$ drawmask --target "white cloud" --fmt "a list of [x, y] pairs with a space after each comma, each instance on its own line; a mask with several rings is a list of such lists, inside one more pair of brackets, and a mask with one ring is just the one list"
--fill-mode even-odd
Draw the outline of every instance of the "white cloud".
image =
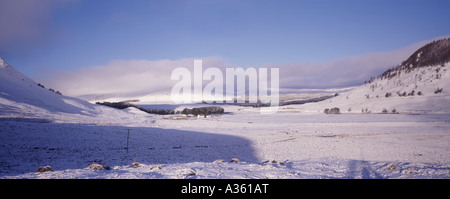
[[411, 45], [394, 51], [373, 53], [362, 55], [357, 55], [338, 59], [323, 63], [299, 63], [283, 64], [277, 65], [280, 69], [280, 86], [283, 88], [323, 88], [342, 87], [353, 86], [361, 84], [372, 76], [377, 76], [391, 67], [401, 64], [401, 62], [405, 60], [415, 51], [432, 40], [430, 40], [419, 42]]
[[[65, 71], [59, 71], [50, 72], [50, 78], [40, 79], [38, 81], [49, 87], [62, 91], [64, 94], [72, 96], [93, 95], [106, 95], [139, 96], [160, 92], [170, 94], [172, 87], [178, 82], [171, 79], [171, 74], [174, 69], [178, 67], [185, 67], [191, 71], [191, 78], [194, 78], [193, 71], [194, 59], [203, 59], [203, 71], [211, 67], [220, 68], [225, 76], [225, 67], [240, 67], [228, 64], [227, 60], [219, 57], [208, 57], [206, 58], [189, 58], [177, 60], [158, 60], [154, 61], [144, 60], [114, 60], [105, 65], [89, 67], [76, 71], [69, 72]], [[399, 64], [419, 48], [432, 40], [427, 40], [396, 50], [388, 52], [382, 52], [346, 57], [323, 63], [297, 63], [273, 65], [265, 65], [260, 67], [278, 67], [280, 72], [279, 80], [281, 89], [322, 88], [333, 88], [353, 86], [362, 84], [372, 76], [377, 76], [389, 68]], [[204, 86], [210, 81], [203, 81]]]
[[[178, 67], [184, 67], [189, 69], [193, 75], [193, 57], [188, 59], [172, 60], [158, 60], [154, 61], [144, 60], [114, 60], [105, 65], [100, 66], [88, 67], [78, 71], [69, 72], [65, 71], [57, 71], [51, 72], [50, 78], [41, 79], [37, 80], [51, 87], [60, 90], [65, 94], [72, 96], [91, 95], [99, 95], [118, 94], [130, 96], [146, 95], [151, 93], [163, 91], [163, 92], [170, 93], [172, 86], [178, 82], [171, 80], [171, 74], [174, 69]], [[224, 59], [216, 57], [210, 57], [208, 58], [198, 58], [203, 60], [203, 68], [211, 67], [226, 68], [226, 63]]]

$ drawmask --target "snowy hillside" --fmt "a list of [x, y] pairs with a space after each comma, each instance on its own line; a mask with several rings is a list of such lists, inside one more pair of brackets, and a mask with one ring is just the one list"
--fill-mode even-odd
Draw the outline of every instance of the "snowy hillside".
[[327, 108], [338, 107], [342, 113], [410, 113], [416, 114], [427, 113], [450, 113], [450, 57], [450, 39], [445, 39], [427, 45], [417, 50], [413, 55], [398, 66], [388, 70], [375, 79], [371, 79], [363, 85], [358, 87], [335, 98], [319, 103], [305, 106], [305, 111], [320, 112]]
[[[43, 85], [37, 83], [16, 70], [0, 57], [0, 119], [7, 120], [24, 118], [42, 120], [68, 122], [79, 122], [96, 120], [99, 116], [104, 117], [101, 121], [105, 121], [107, 117], [112, 122], [120, 120], [120, 116], [127, 117], [133, 116], [121, 111], [108, 107], [95, 105], [79, 99], [62, 95], [48, 89]], [[118, 117], [111, 117], [112, 114]]]

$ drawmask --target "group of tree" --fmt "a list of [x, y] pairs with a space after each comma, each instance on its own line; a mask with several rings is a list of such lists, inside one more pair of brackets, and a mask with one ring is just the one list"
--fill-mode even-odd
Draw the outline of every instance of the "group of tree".
[[[52, 89], [54, 88], [49, 88], [48, 90], [60, 95], [61, 95], [63, 94], [59, 91]], [[40, 83], [36, 84], [40, 87], [45, 88], [45, 86]]]

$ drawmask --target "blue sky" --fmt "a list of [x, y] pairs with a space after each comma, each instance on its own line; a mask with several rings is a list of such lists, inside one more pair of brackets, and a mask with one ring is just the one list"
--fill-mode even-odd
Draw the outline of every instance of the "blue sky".
[[199, 57], [219, 57], [238, 67], [261, 66], [268, 64], [309, 63], [323, 63], [344, 57], [396, 50], [414, 43], [450, 34], [450, 0], [284, 0], [278, 1], [256, 0], [135, 0], [131, 1], [119, 0], [18, 0], [0, 0], [0, 55], [21, 72], [33, 78], [42, 76], [45, 71], [74, 71], [93, 66], [105, 65], [113, 60], [174, 60]]

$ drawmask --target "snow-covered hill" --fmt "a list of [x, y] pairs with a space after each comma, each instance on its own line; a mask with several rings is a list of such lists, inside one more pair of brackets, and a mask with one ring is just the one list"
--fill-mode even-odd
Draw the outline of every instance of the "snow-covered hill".
[[100, 120], [111, 123], [118, 121], [124, 118], [134, 117], [126, 112], [103, 106], [96, 105], [79, 99], [62, 95], [48, 89], [44, 86], [34, 81], [16, 70], [4, 60], [0, 57], [0, 118], [4, 120], [9, 119], [35, 119], [39, 121], [49, 120], [50, 121], [73, 122], [83, 122], [87, 121]]
[[450, 64], [449, 60], [450, 54], [450, 39], [443, 39], [426, 45], [419, 49], [400, 65], [386, 71], [377, 78], [373, 78], [364, 84], [348, 92], [343, 93], [338, 97], [315, 104], [309, 104], [304, 107], [305, 111], [320, 112], [327, 108], [338, 107], [342, 113], [419, 113], [450, 113]]

